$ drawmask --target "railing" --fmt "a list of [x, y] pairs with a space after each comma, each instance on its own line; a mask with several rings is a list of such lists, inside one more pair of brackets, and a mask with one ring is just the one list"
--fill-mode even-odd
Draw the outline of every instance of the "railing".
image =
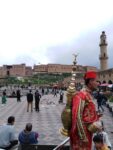
[[52, 150], [61, 150], [68, 141], [69, 143], [70, 137], [69, 137], [61, 143], [56, 147]]

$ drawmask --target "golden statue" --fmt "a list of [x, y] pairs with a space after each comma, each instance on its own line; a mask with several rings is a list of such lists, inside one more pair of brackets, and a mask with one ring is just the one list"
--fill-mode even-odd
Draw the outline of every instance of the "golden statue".
[[68, 86], [66, 97], [67, 95], [67, 100], [66, 105], [61, 115], [61, 119], [63, 124], [63, 128], [60, 129], [61, 134], [66, 135], [64, 136], [69, 136], [69, 130], [70, 132], [72, 118], [70, 117], [72, 117], [71, 113], [72, 109], [71, 111], [72, 106], [71, 105], [72, 101], [72, 97], [74, 96], [76, 91], [75, 86], [76, 69], [76, 65], [77, 63], [76, 59], [78, 55], [79, 54], [73, 54], [74, 56], [74, 58], [72, 70], [72, 76], [69, 87]]

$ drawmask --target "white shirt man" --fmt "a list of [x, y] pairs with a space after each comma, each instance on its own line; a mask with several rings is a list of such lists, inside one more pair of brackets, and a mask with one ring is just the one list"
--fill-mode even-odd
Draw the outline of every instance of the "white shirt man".
[[11, 115], [8, 119], [8, 123], [5, 125], [0, 126], [0, 148], [5, 148], [9, 149], [18, 143], [17, 139], [15, 135], [14, 124], [15, 118], [12, 116]]

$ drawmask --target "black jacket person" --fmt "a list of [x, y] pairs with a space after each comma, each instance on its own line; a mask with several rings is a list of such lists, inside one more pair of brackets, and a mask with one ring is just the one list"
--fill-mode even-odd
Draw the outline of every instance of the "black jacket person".
[[33, 110], [33, 95], [31, 90], [30, 89], [28, 94], [27, 92], [27, 105], [28, 103], [27, 108], [27, 113], [29, 111], [29, 107], [31, 104], [31, 113]]
[[38, 111], [39, 111], [39, 104], [41, 96], [39, 92], [37, 91], [39, 90], [36, 90], [35, 95], [35, 110]]

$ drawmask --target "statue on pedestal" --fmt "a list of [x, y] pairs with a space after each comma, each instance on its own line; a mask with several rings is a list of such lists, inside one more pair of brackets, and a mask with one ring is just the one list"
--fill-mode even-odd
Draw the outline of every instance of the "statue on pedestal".
[[76, 61], [78, 54], [73, 54], [74, 58], [73, 64], [76, 65], [77, 63], [77, 59]]

